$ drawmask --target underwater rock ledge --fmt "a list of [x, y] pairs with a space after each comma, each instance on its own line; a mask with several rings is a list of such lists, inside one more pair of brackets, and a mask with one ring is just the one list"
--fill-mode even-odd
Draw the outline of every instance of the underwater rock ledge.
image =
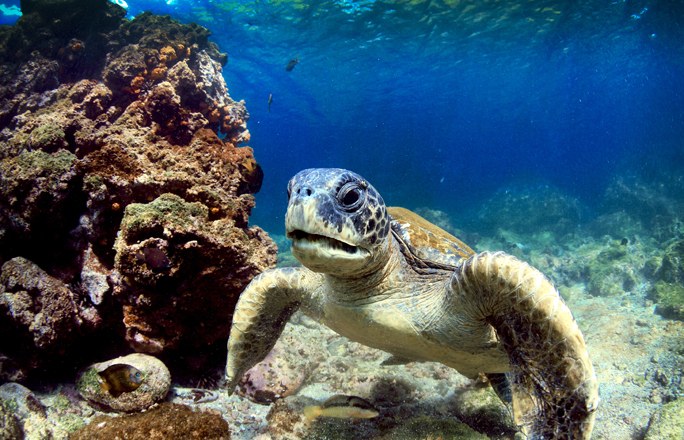
[[[5, 341], [0, 348], [0, 380], [23, 380], [83, 365], [103, 353], [116, 355], [132, 350], [165, 355], [198, 366], [212, 350], [222, 362], [234, 304], [243, 288], [254, 276], [276, 263], [276, 245], [262, 229], [247, 224], [263, 175], [250, 147], [237, 147], [249, 139], [245, 104], [231, 99], [221, 72], [227, 58], [209, 38], [209, 31], [201, 26], [180, 24], [168, 17], [145, 13], [128, 22], [125, 10], [105, 0], [23, 0], [23, 15], [15, 26], [0, 28], [0, 266], [0, 330]], [[42, 310], [68, 310], [49, 320], [29, 303], [39, 304]], [[20, 266], [38, 275], [31, 280], [15, 277]]]

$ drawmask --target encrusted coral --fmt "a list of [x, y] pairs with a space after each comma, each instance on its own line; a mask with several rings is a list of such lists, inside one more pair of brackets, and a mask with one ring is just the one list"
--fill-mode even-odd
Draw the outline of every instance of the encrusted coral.
[[[29, 370], [39, 367], [49, 359], [53, 359], [51, 368], [55, 369], [66, 362], [64, 355], [74, 354], [73, 343], [78, 335], [83, 318], [79, 315], [74, 293], [60, 280], [49, 275], [32, 262], [21, 257], [15, 257], [4, 264], [0, 272], [0, 331], [4, 335], [1, 353], [22, 364]], [[26, 371], [8, 369], [11, 371], [0, 371], [5, 374], [6, 379], [16, 380], [25, 378]]]
[[[149, 203], [127, 205], [121, 224], [120, 232], [115, 246], [116, 252], [114, 267], [123, 279], [115, 286], [114, 293], [123, 305], [126, 338], [130, 345], [140, 351], [156, 353], [183, 345], [199, 348], [208, 343], [223, 341], [229, 330], [232, 308], [242, 288], [243, 279], [253, 277], [263, 268], [262, 261], [269, 259], [268, 248], [259, 250], [259, 245], [265, 238], [264, 232], [236, 228], [234, 218], [217, 215], [215, 219], [207, 206], [198, 202], [188, 202], [174, 194], [164, 194]], [[236, 266], [242, 269], [239, 278], [235, 273]], [[230, 206], [223, 206], [223, 210], [230, 211]]]
[[175, 439], [229, 440], [230, 436], [229, 426], [218, 414], [193, 410], [185, 405], [164, 403], [146, 412], [113, 418], [106, 416], [98, 416], [87, 426], [71, 434], [69, 438], [75, 440], [110, 439], [123, 438], [130, 440]]
[[[253, 276], [276, 262], [276, 246], [260, 228], [248, 226], [248, 218], [263, 176], [250, 148], [237, 146], [249, 138], [245, 103], [232, 101], [221, 73], [227, 59], [209, 39], [209, 31], [197, 25], [186, 25], [147, 13], [126, 22], [124, 9], [104, 0], [29, 0], [22, 2], [23, 15], [17, 24], [0, 30], [0, 264], [20, 255], [66, 286], [73, 297], [77, 319], [70, 332], [87, 337], [95, 331], [105, 331], [137, 350], [159, 353], [171, 350], [188, 350], [192, 359], [221, 351], [237, 295]], [[7, 352], [3, 345], [0, 355], [9, 357], [0, 378], [21, 377], [40, 365], [20, 354]], [[142, 211], [153, 212], [173, 198], [177, 216], [157, 216], [145, 227]], [[16, 329], [20, 318], [8, 308], [0, 309], [0, 328]], [[189, 228], [179, 216], [194, 216]], [[39, 287], [35, 298], [49, 295]]]

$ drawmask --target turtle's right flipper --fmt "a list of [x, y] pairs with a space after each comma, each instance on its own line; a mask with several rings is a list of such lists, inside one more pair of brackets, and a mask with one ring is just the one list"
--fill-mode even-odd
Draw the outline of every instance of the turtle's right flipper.
[[236, 385], [244, 373], [266, 356], [273, 347], [291, 316], [298, 308], [302, 298], [303, 286], [306, 282], [308, 270], [297, 268], [269, 269], [253, 279], [240, 296], [234, 312], [228, 344], [228, 352], [226, 368], [226, 382], [229, 393], [233, 392]]
[[507, 254], [483, 252], [466, 259], [457, 267], [451, 280], [452, 297], [456, 306], [473, 320], [489, 324], [493, 327], [502, 346], [509, 356], [513, 408], [515, 419], [528, 427], [532, 438], [558, 438], [589, 439], [598, 403], [598, 383], [588, 354], [583, 336], [571, 313], [549, 280], [537, 269]]

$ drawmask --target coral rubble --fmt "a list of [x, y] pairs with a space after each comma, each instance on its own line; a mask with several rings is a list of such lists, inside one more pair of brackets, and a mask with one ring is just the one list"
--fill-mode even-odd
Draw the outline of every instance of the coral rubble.
[[[185, 353], [184, 359], [195, 363], [213, 347], [223, 347], [236, 297], [253, 276], [276, 263], [276, 246], [262, 229], [248, 226], [248, 218], [263, 176], [250, 148], [237, 145], [250, 139], [246, 126], [248, 115], [243, 102], [232, 101], [221, 73], [227, 59], [209, 39], [209, 31], [197, 25], [187, 25], [147, 13], [127, 21], [123, 9], [105, 0], [23, 0], [22, 17], [15, 26], [0, 28], [0, 264], [4, 263], [0, 296], [0, 327], [27, 343], [21, 347], [2, 344], [0, 379], [21, 379], [37, 369], [45, 371], [50, 359], [65, 351], [81, 354], [89, 350], [75, 350], [81, 340], [103, 332], [114, 342], [113, 349], [123, 351], [124, 340], [133, 350], [156, 353]], [[63, 311], [51, 318], [39, 313], [41, 307]], [[35, 275], [33, 282], [21, 270]], [[74, 363], [79, 356], [63, 358]]]
[[225, 440], [231, 439], [228, 425], [218, 414], [193, 410], [187, 406], [169, 403], [164, 403], [146, 412], [114, 418], [105, 416], [96, 417], [89, 425], [73, 433], [69, 438], [75, 440], [84, 439], [104, 439], [123, 438], [131, 440], [170, 439], [192, 439]]

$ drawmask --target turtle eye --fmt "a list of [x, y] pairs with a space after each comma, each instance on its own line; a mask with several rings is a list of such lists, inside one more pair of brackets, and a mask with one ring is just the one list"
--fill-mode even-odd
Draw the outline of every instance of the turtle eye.
[[338, 191], [337, 198], [343, 209], [350, 211], [357, 209], [358, 207], [362, 205], [365, 199], [365, 193], [356, 182], [350, 182], [342, 186], [343, 187]]

